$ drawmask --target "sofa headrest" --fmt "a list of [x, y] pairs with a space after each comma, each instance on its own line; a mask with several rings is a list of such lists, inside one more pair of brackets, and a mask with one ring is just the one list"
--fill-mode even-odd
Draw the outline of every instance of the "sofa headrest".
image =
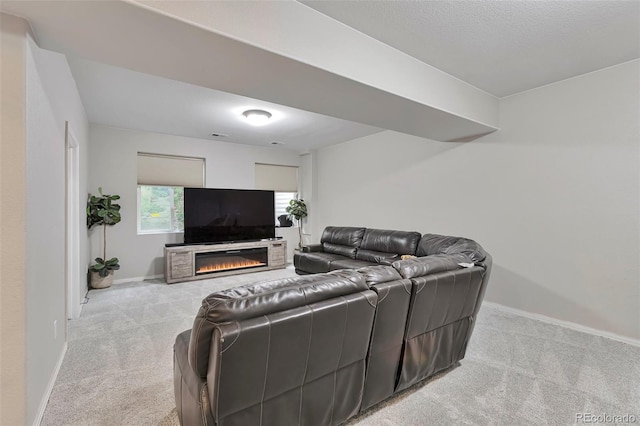
[[392, 253], [400, 255], [413, 255], [416, 251], [417, 245], [422, 235], [418, 232], [396, 231], [392, 230], [372, 229], [366, 228], [362, 241], [360, 245], [360, 249], [370, 250], [379, 252]]
[[321, 243], [328, 243], [356, 248], [360, 246], [363, 236], [365, 232], [365, 228], [353, 227], [339, 227], [329, 226], [324, 229], [321, 239]]
[[321, 242], [323, 247], [323, 251], [327, 253], [337, 254], [343, 256], [353, 259], [356, 257], [356, 251], [360, 244], [366, 228], [342, 227], [336, 227], [330, 226], [325, 228], [321, 238]]
[[480, 244], [472, 240], [466, 238], [433, 234], [424, 234], [418, 245], [416, 256], [429, 256], [439, 254], [452, 254], [461, 253], [466, 255], [474, 262], [481, 262], [485, 259], [487, 254]]
[[474, 263], [467, 255], [461, 253], [451, 254], [452, 255], [439, 254], [396, 261], [392, 265], [400, 274], [404, 278], [408, 279], [432, 274], [442, 272], [455, 270], [464, 268], [458, 263]]
[[199, 313], [209, 321], [217, 323], [242, 320], [294, 308], [324, 300], [368, 289], [364, 277], [351, 270], [337, 270], [330, 273], [286, 278], [237, 287], [211, 294], [204, 299]]
[[399, 280], [403, 279], [398, 272], [393, 267], [387, 266], [368, 266], [359, 269], [356, 271], [364, 277], [367, 285], [370, 286], [376, 284]]

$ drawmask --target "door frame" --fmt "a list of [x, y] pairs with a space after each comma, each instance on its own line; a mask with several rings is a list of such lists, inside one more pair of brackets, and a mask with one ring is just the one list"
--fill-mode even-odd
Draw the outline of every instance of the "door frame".
[[79, 231], [80, 224], [79, 183], [79, 145], [70, 123], [65, 121], [65, 168], [66, 220], [65, 268], [66, 294], [66, 319], [79, 318], [81, 308], [80, 293], [80, 242]]

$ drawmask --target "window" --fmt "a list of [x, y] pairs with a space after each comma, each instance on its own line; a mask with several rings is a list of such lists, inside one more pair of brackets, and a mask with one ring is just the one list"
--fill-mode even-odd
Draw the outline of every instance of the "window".
[[[287, 215], [286, 208], [289, 204], [290, 200], [297, 198], [297, 192], [275, 192], [275, 211], [276, 225], [280, 224], [278, 223], [278, 217], [282, 215]], [[295, 220], [292, 220], [296, 226]]]
[[297, 198], [298, 184], [298, 167], [255, 163], [255, 185], [256, 189], [265, 190], [271, 190], [275, 191], [275, 210], [274, 214], [278, 226], [278, 217], [286, 213], [286, 208], [289, 204], [289, 200]]
[[138, 185], [139, 227], [137, 232], [142, 233], [175, 232], [184, 232], [184, 218], [183, 187], [156, 186]]
[[138, 185], [137, 189], [138, 209], [138, 234], [184, 232], [184, 187], [204, 187], [204, 159], [187, 157], [168, 156], [144, 153], [138, 153]]

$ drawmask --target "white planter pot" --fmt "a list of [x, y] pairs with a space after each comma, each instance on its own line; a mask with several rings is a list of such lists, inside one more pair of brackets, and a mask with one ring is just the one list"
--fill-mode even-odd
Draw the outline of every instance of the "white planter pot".
[[109, 271], [109, 274], [105, 277], [101, 277], [98, 272], [91, 271], [90, 280], [91, 287], [94, 289], [101, 289], [108, 288], [113, 284], [113, 279], [114, 271]]

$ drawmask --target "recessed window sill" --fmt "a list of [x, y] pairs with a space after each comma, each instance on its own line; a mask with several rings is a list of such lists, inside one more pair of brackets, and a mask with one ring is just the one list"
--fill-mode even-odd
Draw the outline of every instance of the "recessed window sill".
[[137, 235], [149, 235], [168, 234], [184, 234], [184, 231], [139, 231], [138, 230]]

